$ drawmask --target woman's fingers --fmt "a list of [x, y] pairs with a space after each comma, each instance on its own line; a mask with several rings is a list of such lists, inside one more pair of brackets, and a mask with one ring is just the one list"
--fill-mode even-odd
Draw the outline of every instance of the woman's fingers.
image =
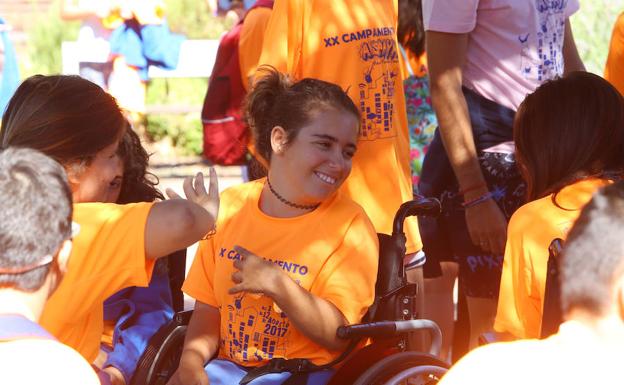
[[234, 283], [239, 284], [242, 282], [243, 282], [243, 276], [241, 272], [239, 271], [237, 271], [233, 273], [232, 272], [231, 279]]
[[254, 254], [250, 252], [250, 251], [239, 245], [235, 245], [233, 248], [233, 250], [237, 252], [237, 254], [239, 254], [241, 258], [241, 260], [243, 260], [250, 256], [254, 255]]
[[173, 189], [169, 188], [168, 187], [165, 191], [166, 194], [169, 199], [182, 199], [182, 197], [176, 193]]
[[185, 195], [187, 199], [192, 201], [195, 202], [197, 201], [197, 195], [193, 187], [193, 177], [188, 176], [190, 177], [186, 177], [183, 183], [183, 188]]
[[219, 195], [218, 180], [215, 168], [211, 167], [209, 171], [209, 190], [208, 194], [211, 198], [216, 197], [217, 199]]
[[193, 182], [193, 186], [195, 193], [199, 196], [204, 196], [208, 195], [204, 183], [204, 178], [203, 173], [199, 172], [198, 172], [195, 177]]

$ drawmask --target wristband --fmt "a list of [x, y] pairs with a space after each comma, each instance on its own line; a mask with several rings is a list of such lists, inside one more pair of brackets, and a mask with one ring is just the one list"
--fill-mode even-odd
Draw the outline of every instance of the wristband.
[[215, 235], [217, 230], [216, 231], [216, 226], [212, 229], [201, 238], [200, 241], [205, 240], [207, 240], [211, 238]]
[[472, 200], [462, 203], [463, 208], [470, 208], [480, 204], [490, 199], [502, 198], [504, 194], [504, 190], [502, 189], [496, 189], [493, 191], [489, 191], [486, 193]]

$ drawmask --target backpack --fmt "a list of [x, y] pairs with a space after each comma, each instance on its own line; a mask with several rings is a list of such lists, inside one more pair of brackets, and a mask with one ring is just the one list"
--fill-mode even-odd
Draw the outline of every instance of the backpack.
[[[244, 164], [250, 133], [244, 121], [241, 106], [246, 93], [242, 82], [241, 75], [238, 46], [244, 18], [223, 36], [219, 44], [213, 69], [204, 101], [201, 115], [203, 127], [203, 156], [214, 164], [225, 165]], [[258, 0], [250, 10], [259, 7], [273, 8], [273, 0]]]

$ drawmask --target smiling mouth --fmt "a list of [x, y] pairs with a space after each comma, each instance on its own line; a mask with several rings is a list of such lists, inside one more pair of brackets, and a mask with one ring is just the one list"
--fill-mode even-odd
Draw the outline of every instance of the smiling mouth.
[[322, 181], [330, 185], [334, 185], [337, 181], [337, 179], [333, 178], [326, 174], [316, 171], [313, 173]]

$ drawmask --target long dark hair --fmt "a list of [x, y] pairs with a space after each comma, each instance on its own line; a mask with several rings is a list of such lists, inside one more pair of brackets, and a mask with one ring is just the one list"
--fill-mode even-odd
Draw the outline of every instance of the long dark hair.
[[416, 56], [420, 56], [425, 50], [425, 33], [422, 12], [422, 4], [421, 0], [399, 0], [398, 22], [397, 35], [399, 43], [403, 45], [406, 49], [410, 51]]
[[105, 92], [98, 85], [76, 76], [55, 75], [51, 76], [36, 75], [27, 79], [20, 85], [11, 99], [2, 118], [2, 129], [0, 133], [0, 143], [3, 148], [8, 146], [27, 147], [41, 151], [66, 167], [75, 163], [89, 163], [98, 152], [119, 140], [127, 129], [127, 123], [114, 98]]
[[119, 152], [124, 164], [124, 175], [118, 204], [163, 199], [163, 194], [154, 187], [159, 182], [155, 176], [147, 171], [149, 156], [143, 147], [137, 134], [133, 131], [113, 97], [95, 84], [77, 76], [54, 75], [50, 76], [36, 75], [25, 80], [12, 97], [2, 120], [2, 129], [0, 133], [0, 142], [3, 148], [9, 146], [26, 147], [38, 150], [51, 157], [67, 168], [76, 165], [88, 165], [98, 152], [120, 140]]
[[546, 82], [524, 100], [518, 110], [514, 123], [514, 139], [516, 147], [516, 156], [520, 170], [527, 184], [527, 199], [534, 200], [558, 192], [564, 187], [582, 179], [594, 176], [606, 178], [621, 174], [624, 169], [624, 100], [618, 91], [608, 82], [599, 76], [585, 72], [573, 72], [567, 76]]

